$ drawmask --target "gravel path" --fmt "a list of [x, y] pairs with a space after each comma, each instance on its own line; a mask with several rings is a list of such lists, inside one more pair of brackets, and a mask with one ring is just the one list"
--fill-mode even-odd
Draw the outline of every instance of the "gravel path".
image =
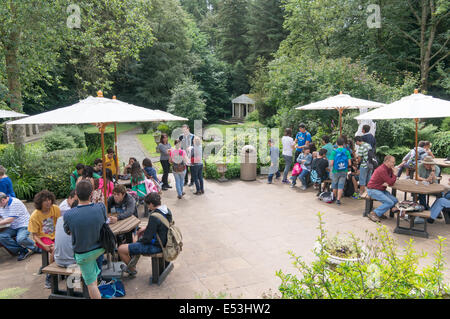
[[136, 135], [142, 133], [142, 130], [139, 128], [135, 128], [135, 129], [121, 133], [118, 137], [118, 144], [119, 164], [120, 168], [124, 166], [124, 163], [127, 164], [130, 157], [135, 157], [142, 165], [142, 160], [148, 156], [153, 162], [159, 162], [159, 157], [152, 158], [146, 150]]

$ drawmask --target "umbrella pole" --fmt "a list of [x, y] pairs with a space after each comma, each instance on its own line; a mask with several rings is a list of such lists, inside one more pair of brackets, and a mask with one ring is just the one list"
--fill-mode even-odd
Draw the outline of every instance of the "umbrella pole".
[[114, 123], [114, 127], [115, 143], [115, 152], [116, 156], [115, 156], [116, 174], [115, 173], [116, 182], [118, 179], [118, 173], [119, 169], [118, 160], [118, 153], [117, 146], [118, 142], [117, 135], [117, 123]]
[[342, 136], [342, 117], [343, 109], [341, 108], [338, 109], [339, 113], [339, 121], [340, 131], [340, 135], [338, 136]]
[[99, 128], [101, 135], [101, 139], [102, 159], [102, 164], [103, 182], [104, 202], [106, 209], [107, 207], [107, 186], [106, 175], [105, 158], [104, 139], [104, 134], [106, 125], [103, 123], [102, 122]]
[[419, 119], [417, 118], [414, 119], [415, 123], [415, 179], [418, 180], [418, 123]]

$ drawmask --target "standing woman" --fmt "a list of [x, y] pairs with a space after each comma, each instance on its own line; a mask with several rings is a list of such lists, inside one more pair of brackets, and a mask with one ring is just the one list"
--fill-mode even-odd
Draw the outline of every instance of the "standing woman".
[[177, 139], [174, 143], [174, 148], [170, 150], [170, 157], [169, 161], [173, 166], [173, 174], [175, 179], [177, 192], [178, 194], [178, 199], [181, 199], [185, 193], [183, 192], [184, 180], [186, 172], [186, 165], [189, 161], [186, 152], [180, 148], [181, 146], [181, 141]]
[[147, 193], [145, 185], [145, 176], [144, 172], [141, 168], [140, 164], [137, 161], [132, 164], [131, 169], [131, 190], [136, 192], [139, 200], [143, 200]]
[[196, 136], [194, 139], [193, 144], [194, 144], [191, 148], [191, 172], [196, 189], [195, 195], [199, 195], [204, 194], [204, 184], [202, 172], [203, 171], [202, 152], [202, 142], [200, 137]]
[[293, 159], [293, 150], [295, 146], [294, 139], [293, 141], [292, 135], [292, 131], [289, 127], [285, 129], [285, 134], [282, 138], [282, 142], [283, 148], [282, 154], [285, 162], [285, 166], [284, 170], [282, 183], [289, 184], [289, 182], [287, 178], [289, 171], [290, 171]]
[[163, 170], [162, 183], [163, 183], [162, 188], [162, 190], [166, 190], [170, 188], [172, 188], [168, 183], [168, 175], [170, 171], [170, 166], [169, 159], [170, 157], [169, 152], [171, 148], [171, 146], [169, 142], [168, 141], [168, 136], [165, 132], [161, 136], [160, 142], [158, 146], [157, 147], [157, 152], [161, 154], [160, 157], [160, 162], [162, 166]]

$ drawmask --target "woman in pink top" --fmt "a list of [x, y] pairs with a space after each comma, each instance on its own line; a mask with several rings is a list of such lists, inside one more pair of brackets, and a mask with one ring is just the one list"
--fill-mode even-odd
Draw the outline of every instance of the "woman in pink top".
[[181, 199], [185, 193], [183, 192], [184, 180], [186, 172], [186, 165], [189, 161], [186, 152], [180, 148], [182, 143], [178, 140], [175, 140], [174, 144], [174, 148], [168, 151], [170, 156], [169, 162], [173, 165], [173, 173], [175, 180], [176, 184], [176, 188], [178, 195], [178, 199]]

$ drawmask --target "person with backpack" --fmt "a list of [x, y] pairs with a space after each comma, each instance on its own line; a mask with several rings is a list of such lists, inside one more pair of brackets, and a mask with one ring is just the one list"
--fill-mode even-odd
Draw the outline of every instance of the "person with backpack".
[[351, 155], [349, 151], [344, 148], [344, 140], [341, 136], [337, 140], [337, 149], [333, 150], [330, 161], [330, 165], [332, 168], [332, 172], [331, 176], [333, 193], [337, 205], [341, 205], [341, 198], [343, 194], [343, 191], [347, 177], [348, 169], [351, 164]]
[[313, 159], [311, 166], [311, 172], [310, 176], [311, 180], [314, 184], [318, 186], [318, 190], [317, 196], [319, 196], [321, 192], [322, 187], [321, 186], [322, 182], [325, 181], [328, 177], [328, 171], [329, 163], [326, 157], [327, 151], [325, 148], [323, 148], [319, 150], [317, 158]]
[[169, 159], [170, 162], [173, 166], [173, 174], [175, 179], [176, 185], [177, 194], [178, 199], [181, 199], [184, 194], [183, 190], [186, 171], [186, 164], [189, 160], [185, 151], [181, 149], [181, 140], [175, 140], [174, 144], [174, 148], [169, 151], [170, 156]]
[[[393, 185], [397, 179], [396, 174], [398, 169], [395, 165], [395, 157], [388, 155], [384, 157], [384, 161], [374, 172], [367, 186], [367, 194], [373, 199], [381, 202], [382, 204], [371, 212], [368, 214], [369, 219], [375, 222], [380, 222], [381, 219], [386, 219], [385, 212], [394, 207], [398, 200], [396, 197], [387, 192], [386, 188]], [[398, 211], [396, 208], [393, 212]]]
[[150, 193], [145, 197], [145, 201], [152, 213], [149, 216], [147, 227], [139, 229], [137, 232], [137, 241], [130, 244], [123, 244], [119, 246], [118, 251], [121, 261], [126, 264], [122, 266], [122, 270], [127, 273], [132, 277], [135, 277], [137, 273], [136, 266], [138, 258], [143, 254], [153, 254], [160, 253], [167, 244], [169, 230], [160, 218], [165, 218], [170, 224], [172, 221], [172, 214], [170, 210], [166, 205], [162, 205], [160, 195], [156, 193]]
[[[355, 141], [358, 146], [358, 151], [357, 153], [359, 165], [359, 194], [353, 198], [357, 199], [361, 199], [361, 195], [365, 193], [366, 186], [370, 179], [372, 174], [371, 168], [369, 166], [369, 153], [372, 149], [369, 143], [364, 142], [361, 136], [356, 136]], [[356, 191], [358, 189], [355, 189], [355, 193]]]
[[[399, 167], [397, 175], [397, 178], [400, 178], [403, 171], [406, 167], [406, 178], [409, 179], [411, 170], [415, 170], [415, 160], [416, 150], [417, 149], [413, 148], [408, 153], [402, 160], [398, 167]], [[427, 156], [427, 150], [423, 147], [425, 147], [425, 141], [420, 141], [418, 144], [418, 149], [417, 147], [418, 155], [418, 159], [419, 161], [423, 160], [424, 157]]]
[[[306, 190], [307, 186], [307, 181], [306, 179], [309, 173], [310, 173], [312, 160], [312, 154], [310, 154], [310, 150], [309, 146], [304, 146], [303, 149], [303, 153], [300, 153], [297, 159], [297, 163], [301, 163], [301, 171], [298, 177], [301, 180], [302, 184], [301, 190]], [[295, 188], [296, 182], [297, 177], [295, 176], [294, 176], [290, 178], [292, 181], [291, 188]]]
[[312, 137], [310, 133], [306, 130], [306, 125], [302, 122], [299, 126], [299, 131], [296, 135], [295, 137], [294, 144], [298, 144], [296, 146], [295, 159], [297, 159], [300, 154], [301, 153], [302, 153], [305, 146], [309, 146], [309, 145], [312, 141]]

